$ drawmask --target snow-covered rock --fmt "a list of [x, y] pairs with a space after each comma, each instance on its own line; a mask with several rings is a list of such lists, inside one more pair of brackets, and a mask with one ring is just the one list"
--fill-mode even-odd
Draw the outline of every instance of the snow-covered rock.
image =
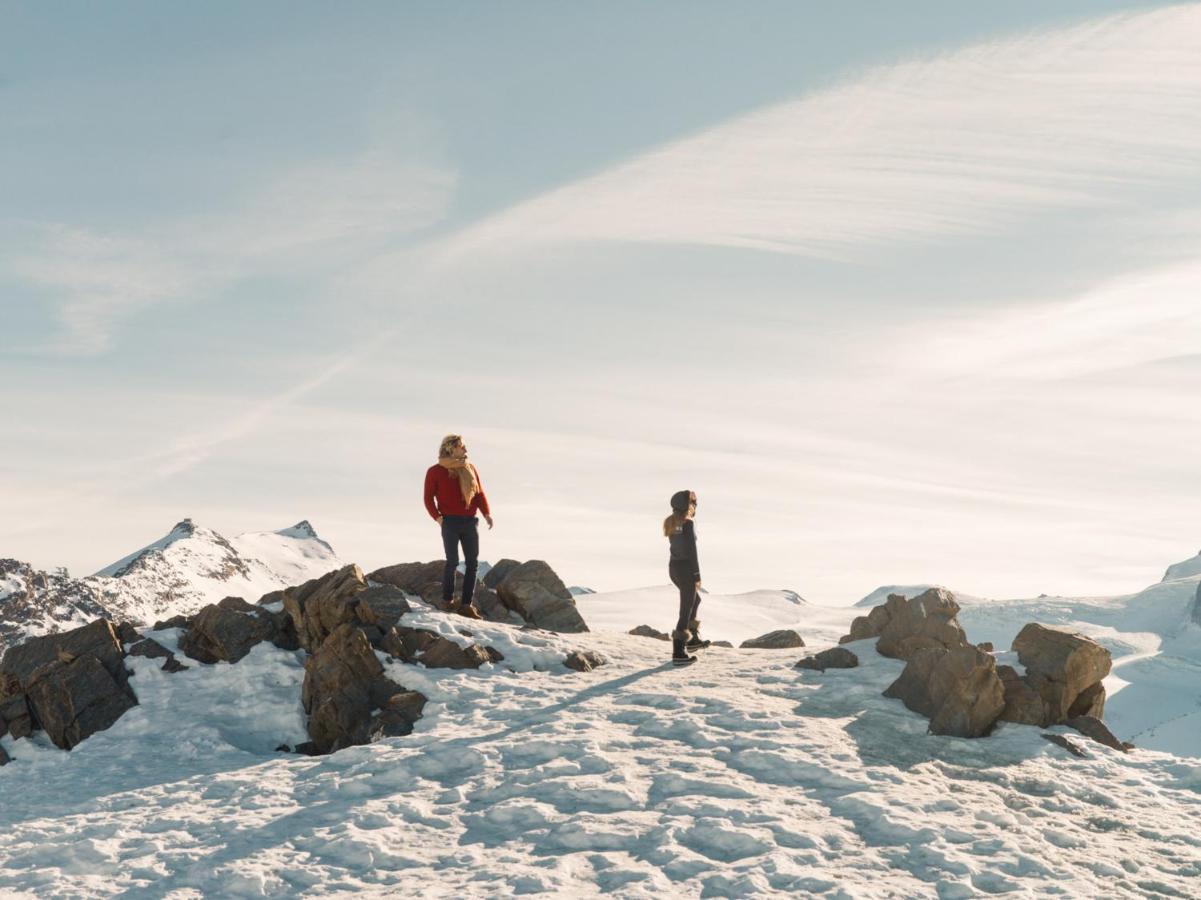
[[1169, 566], [1166, 571], [1162, 581], [1169, 581], [1197, 576], [1201, 576], [1201, 550], [1197, 555], [1189, 559]]
[[71, 578], [62, 572], [47, 573], [15, 560], [0, 560], [0, 650], [28, 637], [70, 629], [100, 618], [145, 623], [194, 612], [229, 595], [254, 600], [265, 594], [318, 576], [343, 565], [329, 544], [322, 540], [306, 520], [279, 531], [245, 533], [229, 539], [186, 518], [162, 538], [83, 579]]

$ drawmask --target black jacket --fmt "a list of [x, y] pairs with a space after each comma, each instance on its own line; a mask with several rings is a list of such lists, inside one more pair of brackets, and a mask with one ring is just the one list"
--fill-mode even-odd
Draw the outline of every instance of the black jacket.
[[700, 580], [700, 574], [697, 550], [697, 542], [694, 522], [690, 519], [686, 519], [682, 525], [677, 525], [673, 533], [669, 536], [670, 546], [670, 565], [682, 567], [686, 564], [690, 565], [695, 580]]

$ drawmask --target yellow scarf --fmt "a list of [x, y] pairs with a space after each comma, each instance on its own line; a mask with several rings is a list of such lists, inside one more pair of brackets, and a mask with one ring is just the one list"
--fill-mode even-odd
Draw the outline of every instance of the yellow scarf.
[[475, 467], [465, 458], [459, 459], [451, 457], [443, 457], [438, 460], [438, 464], [445, 468], [457, 477], [465, 504], [470, 505], [475, 495], [479, 493], [479, 482]]

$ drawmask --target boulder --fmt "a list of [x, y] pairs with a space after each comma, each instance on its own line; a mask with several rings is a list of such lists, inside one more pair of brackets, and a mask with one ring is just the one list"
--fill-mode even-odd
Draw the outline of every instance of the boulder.
[[[850, 627], [850, 633], [840, 638], [839, 643], [847, 643], [855, 641], [879, 637], [889, 620], [889, 612], [886, 604], [881, 604], [871, 609], [869, 613], [855, 618]], [[902, 595], [893, 594], [888, 597], [890, 601], [895, 597], [905, 600]]]
[[1026, 671], [1024, 677], [1008, 666], [1002, 674], [1006, 692], [1006, 708], [1002, 715], [1003, 720], [1046, 727], [1076, 716], [1102, 716], [1106, 694], [1101, 680], [1109, 673], [1112, 664], [1109, 651], [1088, 637], [1062, 629], [1030, 622], [1015, 638], [1012, 645]]
[[213, 664], [221, 661], [236, 663], [247, 655], [253, 646], [276, 637], [279, 631], [277, 620], [267, 611], [241, 601], [245, 608], [224, 602], [205, 607], [196, 614], [189, 629], [179, 639], [179, 650], [187, 656], [202, 663]]
[[[496, 592], [505, 605], [529, 623], [546, 630], [573, 633], [585, 632], [589, 630], [578, 610], [573, 596], [547, 563], [539, 560], [530, 560], [515, 567], [505, 566], [503, 578], [495, 585]], [[494, 569], [487, 574], [493, 575]]]
[[913, 652], [899, 678], [884, 692], [884, 696], [899, 699], [910, 709], [930, 718], [930, 733], [962, 737], [978, 737], [989, 733], [1005, 705], [1003, 685], [997, 674], [995, 658], [970, 645], [965, 644], [949, 649], [943, 647], [919, 649]]
[[154, 631], [159, 631], [172, 628], [187, 628], [191, 622], [191, 617], [181, 614], [168, 618], [170, 619], [156, 621], [150, 630]]
[[993, 642], [978, 642], [976, 645], [977, 649], [987, 653], [993, 653], [995, 649]]
[[432, 631], [396, 625], [386, 633], [379, 645], [381, 650], [393, 657], [408, 663], [421, 663], [427, 668], [450, 668], [455, 669], [478, 668], [483, 664], [503, 661], [503, 656], [493, 648], [472, 643], [464, 647]]
[[191, 667], [179, 662], [172, 653], [163, 663], [161, 670], [169, 674], [187, 670]]
[[155, 640], [147, 638], [140, 641], [129, 647], [128, 652], [128, 656], [137, 656], [151, 659], [171, 657], [173, 653]]
[[327, 636], [344, 624], [355, 624], [359, 623], [358, 595], [367, 590], [368, 586], [361, 569], [354, 563], [296, 587], [284, 590], [284, 609], [291, 618], [300, 646], [312, 653], [320, 648]]
[[500, 583], [512, 572], [521, 566], [522, 564], [516, 560], [504, 558], [492, 566], [486, 574], [483, 579], [484, 584], [489, 588], [495, 590]]
[[473, 605], [478, 609], [485, 620], [513, 624], [524, 624], [524, 620], [506, 606], [495, 591], [482, 584], [477, 584], [473, 596]]
[[744, 649], [790, 649], [805, 646], [802, 637], [793, 629], [781, 629], [772, 631], [761, 636], [743, 641], [739, 646]]
[[[348, 746], [365, 743], [385, 733], [400, 733], [419, 718], [425, 701], [424, 696], [406, 690], [385, 677], [383, 668], [362, 629], [344, 623], [336, 628], [306, 662], [301, 702], [309, 718], [307, 728], [312, 741], [312, 753], [329, 753]], [[403, 698], [393, 707], [393, 698], [399, 695]], [[384, 710], [379, 716], [373, 715], [374, 710]]]
[[398, 623], [401, 617], [412, 609], [406, 598], [404, 591], [392, 585], [374, 585], [354, 595], [357, 602], [356, 613], [358, 620], [366, 624], [376, 626], [385, 631]]
[[34, 719], [56, 746], [68, 751], [95, 732], [107, 729], [126, 711], [137, 705], [136, 697], [126, 683], [119, 683], [96, 656], [85, 655], [66, 661], [57, 658], [33, 672], [25, 686], [25, 694]]
[[600, 654], [592, 650], [577, 650], [570, 651], [563, 663], [568, 668], [580, 672], [587, 672], [606, 664], [606, 659]]
[[[128, 672], [124, 665], [124, 650], [112, 623], [104, 619], [98, 619], [87, 625], [65, 632], [31, 638], [21, 644], [8, 649], [0, 662], [0, 673], [16, 679], [22, 693], [27, 688], [35, 671], [54, 661], [68, 662], [85, 657], [95, 658], [118, 685], [124, 687], [128, 679]], [[9, 690], [10, 695], [19, 691]]]
[[1086, 753], [1074, 742], [1066, 736], [1052, 733], [1042, 733], [1041, 736], [1045, 739], [1065, 749], [1074, 756], [1082, 758], [1086, 757]]
[[824, 671], [829, 668], [853, 668], [859, 666], [859, 660], [854, 653], [843, 647], [833, 647], [802, 659], [796, 664], [796, 668], [814, 669], [820, 671]]
[[1105, 724], [1100, 718], [1090, 715], [1081, 715], [1067, 719], [1064, 724], [1097, 742], [1120, 752], [1128, 752], [1133, 749], [1133, 745], [1120, 741]]
[[33, 730], [33, 723], [19, 679], [0, 673], [0, 736], [7, 730], [14, 739], [30, 736]]
[[659, 631], [648, 625], [639, 625], [629, 631], [627, 634], [646, 637], [664, 641], [670, 641], [670, 635], [664, 632]]
[[392, 586], [410, 594], [419, 595], [432, 583], [436, 583], [440, 586], [444, 568], [444, 561], [403, 563], [382, 568], [371, 573], [368, 577], [368, 581]]
[[128, 622], [122, 622], [117, 625], [115, 630], [119, 639], [122, 644], [129, 644], [138, 641], [141, 636], [134, 625]]
[[217, 603], [216, 605], [223, 609], [238, 612], [257, 612], [258, 608], [240, 597], [232, 596], [227, 596]]
[[876, 646], [877, 652], [887, 657], [908, 660], [919, 649], [949, 649], [968, 644], [966, 634], [955, 618], [959, 608], [952, 595], [943, 588], [932, 588], [910, 599], [896, 594], [890, 595], [884, 606], [889, 618], [881, 631]]
[[732, 643], [726, 640], [718, 640], [712, 642], [711, 647], [733, 648]]
[[0, 767], [4, 766], [11, 761], [10, 758], [4, 750], [3, 747], [0, 747]]

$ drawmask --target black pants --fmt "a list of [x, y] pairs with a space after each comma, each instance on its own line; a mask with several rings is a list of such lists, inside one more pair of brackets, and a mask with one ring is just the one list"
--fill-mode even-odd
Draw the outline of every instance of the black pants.
[[690, 624], [692, 620], [696, 619], [700, 601], [699, 593], [696, 588], [696, 579], [692, 563], [685, 561], [681, 562], [671, 561], [669, 565], [669, 574], [673, 583], [680, 591], [679, 615], [676, 630], [681, 632], [690, 629]]
[[478, 565], [479, 546], [478, 519], [473, 516], [459, 516], [445, 515], [441, 527], [446, 560], [443, 577], [442, 596], [444, 602], [449, 602], [453, 597], [455, 573], [459, 562], [458, 547], [461, 542], [465, 559], [465, 569], [462, 590], [462, 604], [470, 605], [473, 596]]

